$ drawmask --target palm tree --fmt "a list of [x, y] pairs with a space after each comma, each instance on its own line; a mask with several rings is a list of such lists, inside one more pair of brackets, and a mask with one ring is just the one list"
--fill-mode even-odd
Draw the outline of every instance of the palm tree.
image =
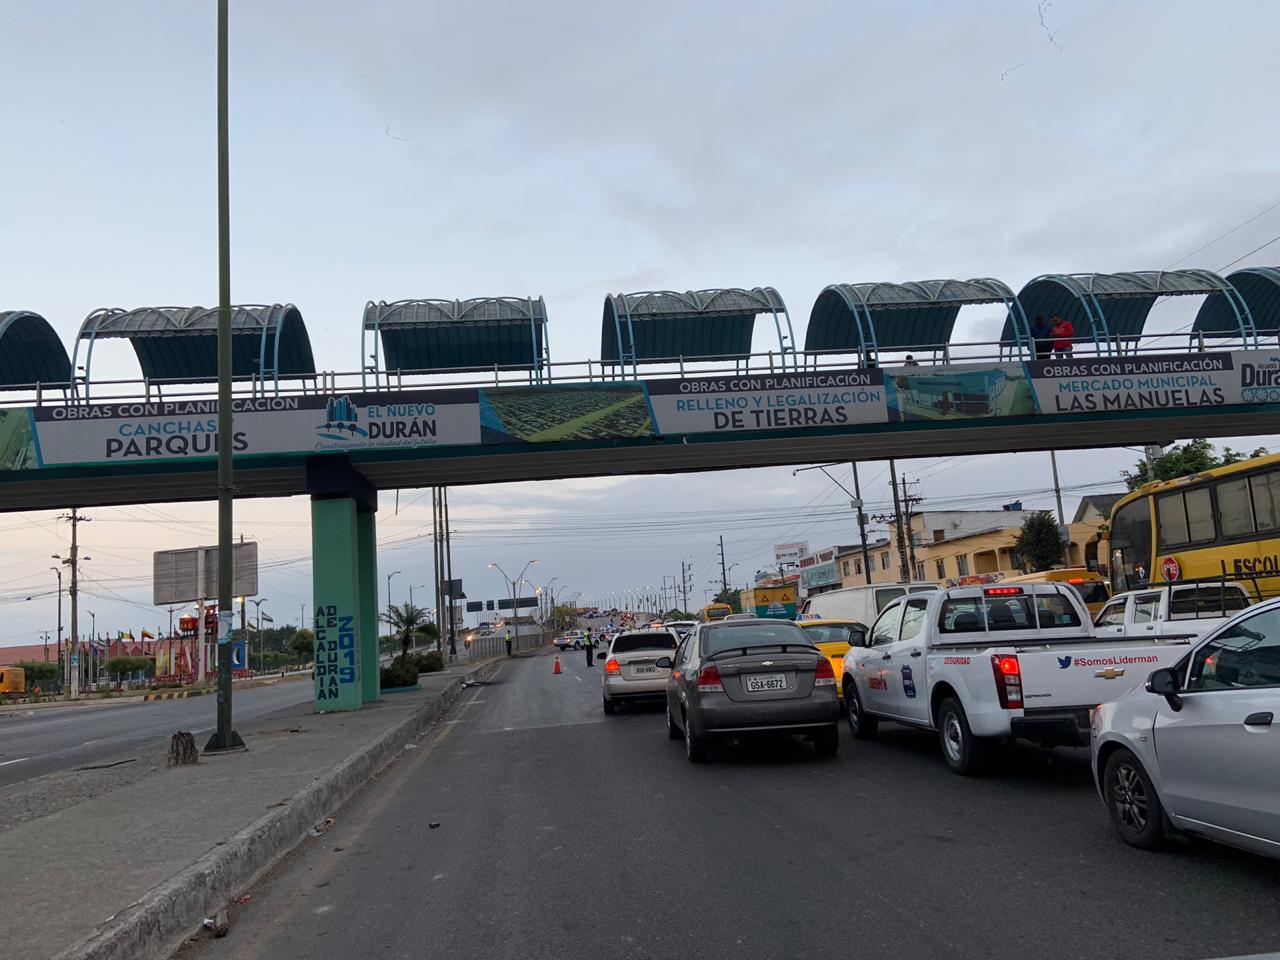
[[381, 618], [390, 628], [393, 636], [399, 637], [402, 646], [401, 659], [406, 663], [412, 641], [429, 623], [426, 610], [410, 602], [406, 602], [400, 605], [390, 604]]

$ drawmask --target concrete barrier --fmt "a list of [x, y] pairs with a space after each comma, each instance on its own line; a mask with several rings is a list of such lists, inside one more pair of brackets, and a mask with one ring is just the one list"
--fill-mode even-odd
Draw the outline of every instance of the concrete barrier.
[[282, 806], [274, 809], [98, 927], [94, 932], [56, 955], [55, 960], [162, 960], [171, 956], [187, 938], [198, 932], [204, 918], [215, 914], [242, 893], [306, 837], [308, 831], [344, 803], [437, 719], [461, 691], [463, 682], [491, 670], [495, 664], [485, 664], [467, 671], [374, 741], [352, 753], [329, 772], [313, 781]]

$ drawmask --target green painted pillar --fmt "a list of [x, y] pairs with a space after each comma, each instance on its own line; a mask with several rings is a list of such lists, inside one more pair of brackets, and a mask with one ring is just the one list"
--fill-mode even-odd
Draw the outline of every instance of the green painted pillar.
[[360, 662], [363, 703], [372, 703], [379, 699], [380, 683], [378, 595], [375, 513], [361, 509], [356, 515], [358, 550], [359, 602], [360, 606], [359, 631]]
[[313, 589], [314, 593], [315, 669], [314, 705], [317, 713], [359, 709], [362, 702], [361, 669], [361, 651], [358, 639], [360, 620], [360, 602], [357, 504], [351, 497], [312, 499]]

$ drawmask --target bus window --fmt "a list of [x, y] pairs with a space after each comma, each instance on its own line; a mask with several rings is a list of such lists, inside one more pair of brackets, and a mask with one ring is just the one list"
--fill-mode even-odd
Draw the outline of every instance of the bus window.
[[1220, 482], [1216, 487], [1219, 527], [1224, 537], [1232, 537], [1251, 534], [1255, 531], [1253, 512], [1250, 500], [1248, 477]]
[[1250, 476], [1253, 508], [1258, 530], [1273, 530], [1280, 527], [1280, 471], [1268, 471]]
[[1161, 548], [1174, 547], [1191, 543], [1199, 543], [1213, 540], [1215, 535], [1209, 487], [1202, 487], [1191, 490], [1174, 492], [1156, 498]]
[[1116, 593], [1146, 586], [1150, 576], [1152, 538], [1149, 497], [1141, 497], [1117, 509], [1112, 518], [1110, 538], [1112, 550], [1112, 567], [1113, 589]]

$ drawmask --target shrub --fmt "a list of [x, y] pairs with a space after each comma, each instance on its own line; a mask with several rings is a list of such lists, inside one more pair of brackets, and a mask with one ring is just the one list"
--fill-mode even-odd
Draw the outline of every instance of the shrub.
[[406, 663], [400, 658], [381, 670], [380, 687], [386, 689], [393, 689], [413, 686], [417, 684], [419, 675], [419, 668], [412, 662]]
[[439, 672], [443, 670], [445, 666], [441, 653], [435, 652], [420, 654], [412, 658], [412, 661], [420, 673], [430, 673]]

